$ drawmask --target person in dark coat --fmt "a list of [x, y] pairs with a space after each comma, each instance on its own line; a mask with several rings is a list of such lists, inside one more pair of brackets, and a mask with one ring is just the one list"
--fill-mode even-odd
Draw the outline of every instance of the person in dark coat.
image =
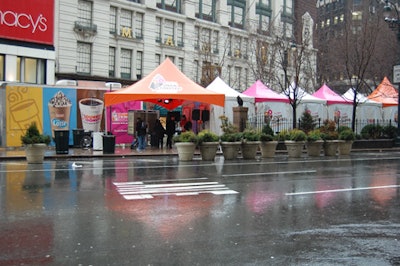
[[167, 142], [166, 144], [167, 148], [171, 149], [172, 147], [172, 140], [173, 136], [175, 133], [175, 126], [176, 128], [175, 122], [175, 118], [176, 117], [172, 116], [167, 120], [166, 126]]
[[155, 144], [154, 146], [158, 148], [163, 148], [163, 142], [164, 136], [166, 132], [166, 131], [161, 123], [159, 119], [157, 119], [155, 123], [155, 125], [153, 131], [155, 135]]
[[146, 142], [147, 128], [147, 124], [139, 117], [138, 119], [137, 117], [136, 128], [136, 133], [138, 141], [138, 146], [137, 150], [140, 152], [144, 150], [146, 147]]

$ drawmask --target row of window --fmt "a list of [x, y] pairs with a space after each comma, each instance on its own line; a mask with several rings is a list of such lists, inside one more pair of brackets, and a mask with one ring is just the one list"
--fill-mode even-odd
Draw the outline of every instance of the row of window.
[[[44, 84], [46, 80], [46, 60], [42, 59], [33, 58], [25, 57], [17, 57], [16, 67], [15, 72], [10, 71], [15, 74], [14, 80], [18, 82], [22, 82], [36, 84]], [[5, 72], [6, 68], [5, 61], [5, 55], [0, 53], [0, 80], [3, 81], [5, 80]]]
[[[110, 6], [110, 32], [128, 35], [129, 33], [123, 31], [133, 31], [134, 29], [135, 38], [142, 38], [143, 22], [144, 14], [142, 13], [125, 9], [121, 9], [121, 13], [118, 17], [118, 7]], [[232, 27], [243, 29], [245, 28], [246, 15], [246, 0], [227, 0], [229, 16], [229, 25]], [[258, 20], [258, 29], [259, 33], [266, 33], [270, 25], [272, 15], [271, 0], [259, 0], [256, 4], [256, 13]], [[217, 17], [216, 0], [199, 0], [196, 12], [196, 16], [200, 19], [217, 22]], [[79, 0], [78, 11], [78, 20], [81, 25], [92, 26], [93, 7], [91, 1], [85, 0]], [[157, 2], [157, 8], [180, 13], [182, 1], [180, 0], [162, 0]], [[285, 21], [292, 23], [293, 5], [291, 0], [283, 0], [282, 15], [283, 18], [289, 18]], [[156, 37], [161, 40], [161, 35]], [[156, 21], [157, 25], [161, 21]], [[141, 1], [135, 1], [139, 3]], [[120, 29], [117, 28], [118, 25]]]

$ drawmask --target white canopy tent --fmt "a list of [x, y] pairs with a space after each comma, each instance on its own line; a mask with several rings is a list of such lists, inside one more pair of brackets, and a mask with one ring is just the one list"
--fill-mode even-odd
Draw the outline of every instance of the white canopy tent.
[[241, 93], [235, 90], [228, 85], [218, 76], [214, 81], [207, 86], [206, 89], [221, 94], [225, 94], [225, 106], [223, 107], [215, 105], [210, 105], [210, 131], [214, 132], [219, 135], [223, 134], [221, 127], [221, 121], [220, 116], [225, 115], [232, 124], [233, 122], [233, 107], [239, 106], [238, 105], [237, 99], [238, 95], [243, 101], [243, 106], [248, 108], [248, 116], [251, 117], [255, 115], [255, 98]]
[[[374, 121], [383, 119], [383, 114], [382, 103], [370, 100], [365, 96], [359, 93], [357, 93], [357, 100], [358, 104], [356, 112], [356, 118], [359, 119]], [[352, 101], [353, 101], [354, 97], [354, 90], [350, 88], [348, 91], [341, 96], [347, 100]]]
[[[300, 87], [297, 87], [297, 99], [300, 101], [296, 109], [297, 119], [300, 119], [302, 114], [306, 111], [311, 114], [315, 121], [319, 121], [322, 123], [328, 117], [327, 110], [327, 101], [323, 99], [313, 96]], [[286, 96], [290, 93], [292, 100], [294, 96], [294, 92], [295, 84], [291, 84], [286, 93], [281, 94]]]

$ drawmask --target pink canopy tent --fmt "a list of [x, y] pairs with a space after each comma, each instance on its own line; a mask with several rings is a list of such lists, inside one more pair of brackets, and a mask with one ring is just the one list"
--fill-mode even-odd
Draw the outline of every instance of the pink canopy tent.
[[277, 102], [289, 103], [289, 102], [288, 98], [275, 92], [266, 86], [259, 80], [258, 79], [255, 83], [242, 93], [244, 94], [255, 98], [256, 103], [260, 102], [264, 102], [268, 101]]
[[335, 104], [352, 104], [352, 102], [351, 101], [344, 98], [332, 90], [325, 84], [322, 87], [312, 94], [314, 96], [318, 98], [326, 100], [328, 105]]
[[336, 93], [332, 90], [325, 84], [312, 95], [319, 98], [327, 101], [327, 111], [328, 119], [337, 121], [335, 122], [341, 121], [341, 123], [350, 123], [352, 119], [353, 106], [351, 101], [344, 98], [340, 95]]
[[291, 117], [290, 107], [289, 100], [286, 96], [278, 94], [266, 86], [258, 79], [253, 85], [243, 92], [243, 94], [254, 97], [255, 101], [255, 113], [263, 115], [265, 119], [270, 119], [270, 125], [275, 132], [282, 130], [282, 125], [288, 123], [288, 117]]

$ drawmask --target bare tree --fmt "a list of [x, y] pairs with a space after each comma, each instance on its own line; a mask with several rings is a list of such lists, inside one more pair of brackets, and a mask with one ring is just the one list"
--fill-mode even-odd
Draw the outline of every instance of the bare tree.
[[[386, 28], [384, 24], [384, 20], [379, 10], [373, 9], [369, 6], [364, 6], [361, 11], [362, 16], [356, 17], [350, 13], [346, 14], [347, 19], [342, 34], [330, 42], [332, 46], [336, 48], [331, 51], [329, 57], [334, 58], [338, 66], [337, 71], [348, 81], [348, 85], [353, 92], [354, 97], [351, 100], [353, 104], [351, 127], [354, 132], [355, 129], [356, 115], [356, 111], [358, 104], [358, 93], [368, 93], [371, 89], [370, 85], [376, 83], [376, 74], [383, 71], [377, 67], [379, 66], [381, 69], [384, 63], [382, 60], [382, 47], [389, 47], [382, 41], [387, 37], [383, 35]], [[381, 76], [378, 81], [382, 80]]]
[[296, 110], [306, 91], [312, 91], [315, 87], [316, 73], [315, 68], [316, 62], [315, 58], [316, 52], [312, 47], [310, 35], [304, 35], [300, 43], [293, 43], [294, 38], [288, 38], [281, 29], [277, 28], [271, 26], [267, 37], [254, 34], [253, 42], [253, 60], [250, 60], [249, 66], [256, 78], [262, 80], [265, 84], [269, 84], [273, 88], [277, 88], [287, 96], [292, 109], [293, 128], [296, 128], [297, 116]]

